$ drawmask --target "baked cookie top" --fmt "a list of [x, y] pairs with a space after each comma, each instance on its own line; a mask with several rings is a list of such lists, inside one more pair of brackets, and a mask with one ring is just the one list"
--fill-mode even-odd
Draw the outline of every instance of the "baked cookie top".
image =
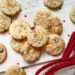
[[3, 13], [7, 14], [5, 15], [11, 15], [9, 16], [14, 15], [17, 13], [21, 10], [21, 7], [19, 3], [15, 0], [2, 0], [2, 9]]
[[33, 30], [31, 29], [28, 30], [27, 37], [29, 44], [30, 44], [34, 47], [41, 47], [45, 45], [48, 39], [48, 34], [47, 36], [48, 33], [47, 32], [43, 27], [39, 26], [35, 26], [35, 28]]
[[45, 26], [43, 25], [45, 20], [52, 15], [50, 11], [46, 9], [41, 9], [43, 10], [39, 10], [34, 16], [33, 19], [34, 25], [40, 25]]
[[44, 0], [44, 3], [47, 7], [52, 8], [56, 8], [60, 7], [63, 3], [63, 0]]
[[6, 70], [5, 75], [26, 75], [26, 74], [22, 68], [18, 66], [12, 66], [10, 67]]
[[0, 32], [4, 32], [4, 31], [8, 30], [11, 23], [11, 18], [6, 15], [0, 10]]
[[22, 47], [26, 41], [28, 39], [18, 40], [17, 40], [12, 37], [11, 36], [10, 42], [11, 46], [15, 51], [20, 52]]
[[60, 20], [61, 19], [56, 16], [52, 16], [48, 18], [49, 22], [49, 27], [50, 25], [49, 31], [50, 33], [55, 34], [59, 34], [59, 36], [62, 32], [63, 28], [62, 21]]
[[65, 48], [65, 44], [64, 39], [60, 36], [55, 34], [51, 34], [50, 36], [49, 34], [49, 39], [47, 43], [44, 47], [46, 52], [52, 55], [56, 56], [60, 54], [61, 54], [61, 53], [64, 49]]
[[9, 29], [11, 36], [15, 38], [16, 39], [21, 39], [19, 40], [26, 38], [27, 36], [27, 31], [30, 26], [30, 25], [27, 21], [23, 20], [18, 20], [14, 21], [11, 25]]
[[21, 53], [25, 61], [29, 62], [30, 63], [37, 61], [40, 57], [41, 53], [41, 49], [39, 48], [35, 48], [31, 46], [28, 42], [29, 41], [25, 42], [25, 43], [21, 49]]
[[73, 23], [75, 23], [75, 5], [71, 7], [73, 8], [70, 9], [70, 18]]

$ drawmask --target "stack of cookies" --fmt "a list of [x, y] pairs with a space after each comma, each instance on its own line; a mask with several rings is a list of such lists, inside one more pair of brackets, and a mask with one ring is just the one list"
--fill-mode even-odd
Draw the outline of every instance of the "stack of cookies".
[[56, 56], [60, 54], [62, 54], [60, 53], [64, 50], [65, 44], [63, 38], [59, 35], [62, 33], [63, 29], [62, 21], [60, 20], [61, 19], [56, 16], [53, 16], [49, 10], [43, 9], [44, 10], [39, 10], [35, 15], [33, 19], [34, 25], [43, 27], [47, 32], [48, 36], [48, 40], [44, 46], [44, 50], [48, 53], [54, 56]]
[[[44, 9], [40, 10], [34, 15], [33, 19], [34, 27], [30, 27], [31, 25], [26, 21], [21, 19], [17, 20], [15, 20], [11, 25], [11, 17], [8, 16], [13, 16], [17, 14], [21, 9], [21, 7], [19, 3], [15, 0], [3, 0], [0, 6], [0, 20], [1, 18], [0, 23], [0, 32], [3, 32], [9, 29], [10, 34], [11, 36], [10, 43], [12, 48], [16, 51], [20, 53], [21, 53], [21, 54], [25, 61], [29, 62], [33, 62], [39, 59], [40, 58], [42, 47], [44, 51], [51, 55], [56, 56], [60, 54], [61, 54], [64, 49], [65, 45], [63, 38], [60, 36], [63, 30], [63, 28], [62, 21], [57, 16], [53, 16], [51, 12], [48, 10]], [[45, 5], [46, 5], [51, 8], [57, 8], [62, 5], [63, 1], [64, 0], [52, 0], [48, 1], [44, 0]], [[70, 13], [71, 15], [70, 17], [73, 22], [74, 22], [73, 15], [72, 11], [74, 11], [74, 8], [72, 8]]]
[[43, 47], [43, 51], [44, 51], [51, 55], [56, 56], [60, 54], [61, 54], [64, 49], [65, 45], [64, 40], [60, 35], [62, 33], [63, 27], [61, 20], [56, 16], [53, 16], [49, 10], [43, 9], [44, 10], [40, 10], [34, 15], [33, 19], [34, 27], [30, 27], [30, 24], [25, 20], [19, 19], [14, 21], [10, 26], [9, 30], [11, 37], [10, 43], [12, 48], [16, 51], [20, 53], [21, 53], [21, 54], [25, 61], [30, 62], [28, 63], [34, 62], [39, 59], [41, 54], [42, 49]]
[[[62, 32], [63, 28], [62, 21], [57, 16], [53, 16], [50, 11], [45, 9], [41, 10], [40, 10], [34, 15], [33, 19], [34, 27], [30, 27], [31, 25], [25, 20], [20, 19], [16, 20], [11, 24], [11, 18], [8, 16], [12, 16], [15, 15], [21, 10], [21, 6], [19, 4], [16, 0], [3, 0], [0, 7], [1, 8], [0, 13], [1, 22], [0, 23], [0, 32], [3, 32], [9, 29], [9, 30], [11, 37], [10, 42], [11, 46], [13, 49], [21, 54], [25, 61], [29, 62], [33, 62], [39, 59], [41, 54], [42, 49], [42, 47], [44, 51], [51, 55], [56, 56], [62, 53], [63, 49], [64, 51], [65, 44], [63, 39], [60, 35]], [[60, 5], [59, 2], [58, 4]]]
[[41, 47], [46, 43], [47, 39], [46, 35], [44, 34], [46, 34], [45, 29], [41, 27], [36, 27], [33, 31], [31, 28], [28, 22], [24, 20], [17, 20], [15, 21], [11, 24], [11, 25], [9, 29], [11, 35], [11, 39], [10, 43], [13, 49], [18, 52], [21, 53], [22, 57], [28, 62], [33, 62], [39, 59], [40, 55], [41, 55], [41, 51], [40, 47]]

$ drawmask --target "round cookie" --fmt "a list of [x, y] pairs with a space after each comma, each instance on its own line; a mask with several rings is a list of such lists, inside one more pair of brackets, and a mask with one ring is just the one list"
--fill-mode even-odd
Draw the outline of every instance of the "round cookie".
[[25, 71], [23, 71], [25, 70], [18, 66], [12, 66], [10, 67], [6, 70], [5, 75], [26, 75]]
[[75, 6], [72, 6], [71, 10], [70, 8], [70, 18], [73, 23], [75, 23]]
[[1, 10], [0, 13], [0, 32], [4, 32], [4, 31], [8, 30], [11, 23], [11, 18], [7, 16], [3, 13], [2, 12]]
[[63, 0], [44, 0], [44, 3], [47, 7], [52, 8], [56, 8], [60, 7], [63, 3]]
[[30, 26], [28, 22], [24, 20], [17, 20], [15, 21], [11, 24], [11, 25], [9, 29], [11, 36], [15, 38], [16, 39], [21, 39], [19, 40], [26, 38], [27, 36], [27, 31]]
[[7, 52], [5, 46], [2, 44], [0, 44], [0, 64], [2, 64], [5, 60], [7, 56]]
[[45, 9], [41, 9], [43, 10], [39, 10], [34, 16], [33, 19], [34, 25], [40, 25], [45, 26], [43, 25], [45, 20], [52, 15], [50, 11]]
[[28, 39], [18, 40], [17, 40], [12, 37], [11, 36], [10, 42], [11, 46], [15, 51], [20, 52], [20, 51], [22, 47], [26, 41]]
[[54, 34], [50, 35], [49, 34], [49, 39], [47, 43], [44, 47], [45, 51], [50, 54], [54, 56], [59, 56], [57, 55], [61, 54], [65, 47], [65, 43], [62, 37], [58, 35]]
[[34, 47], [41, 47], [45, 45], [48, 39], [48, 35], [46, 34], [48, 34], [44, 28], [40, 26], [36, 26], [33, 30], [31, 29], [28, 30], [27, 37], [29, 44], [30, 44]]
[[15, 0], [3, 0], [2, 5], [2, 9], [3, 13], [5, 13], [7, 15], [12, 16], [10, 15], [15, 15], [17, 13], [21, 10], [21, 7], [19, 3]]
[[52, 33], [60, 35], [62, 32], [63, 28], [62, 21], [56, 16], [52, 16], [48, 18], [49, 22], [48, 22], [50, 27], [49, 28], [49, 32]]
[[40, 57], [41, 53], [41, 49], [39, 48], [35, 48], [31, 46], [28, 42], [29, 41], [25, 42], [25, 43], [22, 48], [21, 51], [22, 56], [24, 59], [26, 61], [30, 63], [37, 61]]

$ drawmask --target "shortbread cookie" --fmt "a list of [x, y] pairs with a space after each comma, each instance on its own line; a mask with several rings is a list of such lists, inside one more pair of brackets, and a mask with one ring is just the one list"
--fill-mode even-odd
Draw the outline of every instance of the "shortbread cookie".
[[21, 10], [21, 7], [19, 3], [15, 0], [3, 0], [2, 5], [2, 9], [3, 13], [7, 14], [5, 15], [11, 15], [9, 16], [14, 15], [17, 13]]
[[0, 44], [0, 64], [4, 62], [7, 56], [7, 51], [4, 45], [2, 44]]
[[25, 70], [18, 66], [12, 66], [10, 67], [6, 70], [5, 75], [26, 75], [25, 71], [23, 71]]
[[46, 52], [52, 55], [56, 56], [60, 54], [61, 54], [65, 47], [65, 43], [63, 38], [60, 36], [55, 34], [51, 34], [50, 36], [49, 34], [49, 39], [47, 43], [44, 47]]
[[20, 52], [20, 51], [22, 47], [26, 41], [28, 39], [18, 40], [17, 40], [12, 37], [11, 36], [10, 42], [11, 46], [15, 51]]
[[75, 23], [75, 6], [72, 6], [71, 10], [70, 8], [70, 18], [73, 23]]
[[34, 25], [40, 25], [44, 26], [44, 21], [49, 17], [52, 15], [50, 11], [45, 9], [41, 9], [43, 10], [39, 10], [35, 15], [33, 19]]
[[11, 18], [7, 16], [3, 13], [2, 12], [1, 10], [0, 13], [0, 32], [4, 32], [4, 31], [8, 30], [11, 23]]
[[63, 0], [44, 0], [44, 3], [47, 7], [52, 8], [56, 8], [60, 7], [63, 3]]
[[30, 63], [37, 61], [40, 57], [41, 53], [41, 50], [37, 48], [32, 47], [28, 42], [28, 40], [23, 46], [21, 50], [21, 53], [25, 61], [29, 62]]
[[18, 20], [14, 21], [11, 25], [9, 29], [10, 33], [12, 36], [13, 37], [16, 39], [23, 39], [27, 37], [27, 30], [30, 26], [28, 22], [24, 20]]
[[50, 33], [59, 34], [59, 36], [62, 32], [63, 28], [62, 22], [57, 16], [53, 16], [48, 18], [49, 22], [49, 27], [50, 25], [49, 31]]
[[45, 45], [48, 39], [48, 34], [47, 36], [48, 33], [47, 32], [43, 27], [39, 26], [35, 26], [35, 29], [31, 30], [33, 29], [29, 29], [27, 34], [27, 38], [29, 43], [30, 44], [34, 47], [41, 47]]

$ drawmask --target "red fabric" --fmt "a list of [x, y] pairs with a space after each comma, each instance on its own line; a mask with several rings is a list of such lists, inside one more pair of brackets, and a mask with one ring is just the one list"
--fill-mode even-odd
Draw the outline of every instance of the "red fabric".
[[[73, 60], [71, 60], [67, 62], [62, 63], [51, 68], [50, 71], [52, 68], [52, 73], [51, 71], [48, 75], [52, 75], [58, 70], [64, 67], [71, 66], [71, 65], [75, 65], [75, 59]], [[48, 74], [44, 74], [46, 75]], [[54, 69], [54, 70], [53, 71], [53, 69]]]
[[[46, 71], [48, 72], [45, 72], [45, 75], [52, 75], [58, 70], [64, 67], [71, 66], [71, 65], [75, 65], [75, 46], [74, 48], [75, 44], [75, 32], [73, 32], [70, 38], [66, 48], [62, 56], [62, 58], [54, 60], [51, 62], [43, 66], [38, 70], [37, 71], [35, 74], [35, 75], [39, 75], [39, 73], [48, 67], [52, 65], [54, 66], [50, 68]], [[73, 49], [74, 49], [74, 53], [70, 58], [69, 56]], [[59, 64], [58, 65], [58, 63], [59, 63]], [[54, 65], [55, 64], [57, 65]]]

